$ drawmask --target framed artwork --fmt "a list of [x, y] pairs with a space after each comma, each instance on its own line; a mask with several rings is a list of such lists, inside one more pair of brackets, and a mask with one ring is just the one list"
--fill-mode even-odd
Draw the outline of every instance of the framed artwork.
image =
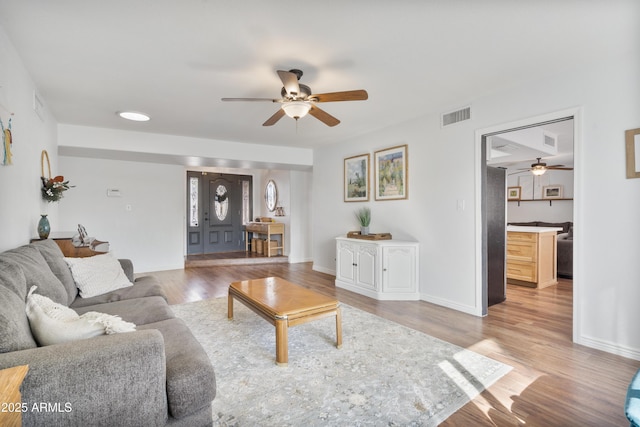
[[547, 186], [543, 187], [543, 199], [562, 199], [563, 197], [563, 187], [560, 185], [549, 185], [551, 186]]
[[627, 179], [632, 178], [640, 178], [640, 128], [625, 131], [626, 157], [626, 175]]
[[515, 186], [511, 187], [508, 187], [507, 192], [507, 200], [512, 201], [517, 201], [521, 200], [521, 196], [522, 188], [519, 186]]
[[375, 167], [375, 200], [396, 200], [408, 198], [408, 149], [407, 145], [401, 145], [374, 152]]
[[344, 159], [344, 202], [350, 202], [369, 201], [369, 189], [370, 185], [369, 180], [370, 156], [368, 153], [347, 158]]

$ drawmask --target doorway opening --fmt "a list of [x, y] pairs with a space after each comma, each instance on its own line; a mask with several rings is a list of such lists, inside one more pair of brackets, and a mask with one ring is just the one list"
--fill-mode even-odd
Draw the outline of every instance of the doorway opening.
[[[502, 169], [505, 177], [501, 194], [506, 195], [508, 186], [520, 200], [507, 200], [503, 195], [502, 213], [506, 219], [501, 224], [502, 246], [506, 248], [506, 223], [569, 223], [572, 229], [576, 214], [573, 201], [577, 194], [574, 166], [576, 122], [577, 109], [479, 131], [477, 157], [480, 161], [478, 193], [479, 197], [480, 243], [477, 254], [480, 261], [477, 290], [478, 302], [483, 316], [488, 314], [491, 297], [490, 277], [498, 275], [506, 296], [507, 269], [506, 249], [499, 249], [500, 255], [497, 262], [490, 233], [491, 203], [488, 199], [487, 178], [490, 169]], [[541, 175], [533, 175], [532, 166], [538, 162], [547, 164], [549, 168]], [[536, 147], [521, 138], [526, 135], [530, 136], [538, 134], [541, 146]], [[565, 271], [558, 277], [573, 278], [572, 265], [568, 277]], [[496, 262], [501, 265], [495, 273], [491, 268]], [[576, 316], [576, 304], [574, 298], [573, 307], [574, 325]], [[573, 263], [573, 245], [569, 262]]]

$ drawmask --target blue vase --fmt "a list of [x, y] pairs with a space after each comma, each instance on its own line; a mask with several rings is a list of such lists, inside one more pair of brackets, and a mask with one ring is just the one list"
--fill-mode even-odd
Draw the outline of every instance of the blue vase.
[[47, 215], [43, 214], [42, 216], [41, 214], [41, 219], [39, 220], [37, 230], [38, 230], [38, 234], [41, 239], [47, 239], [50, 233], [50, 224]]

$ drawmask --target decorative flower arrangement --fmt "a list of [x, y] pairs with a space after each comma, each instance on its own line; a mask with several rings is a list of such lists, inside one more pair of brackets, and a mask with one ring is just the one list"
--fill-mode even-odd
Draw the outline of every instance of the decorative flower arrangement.
[[65, 191], [74, 186], [69, 186], [69, 181], [64, 181], [64, 176], [55, 176], [57, 177], [47, 179], [46, 177], [41, 177], [42, 182], [42, 186], [41, 191], [43, 199], [49, 202], [55, 202], [60, 200], [63, 196]]

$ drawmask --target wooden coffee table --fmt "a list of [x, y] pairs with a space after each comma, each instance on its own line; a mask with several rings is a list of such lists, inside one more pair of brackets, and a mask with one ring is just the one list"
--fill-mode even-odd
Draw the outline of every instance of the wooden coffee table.
[[277, 277], [261, 278], [230, 283], [228, 299], [228, 318], [233, 320], [233, 299], [236, 299], [275, 326], [276, 334], [276, 364], [285, 366], [288, 364], [288, 328], [326, 317], [335, 316], [336, 320], [336, 347], [341, 348], [342, 341], [341, 311], [337, 300], [315, 292]]

